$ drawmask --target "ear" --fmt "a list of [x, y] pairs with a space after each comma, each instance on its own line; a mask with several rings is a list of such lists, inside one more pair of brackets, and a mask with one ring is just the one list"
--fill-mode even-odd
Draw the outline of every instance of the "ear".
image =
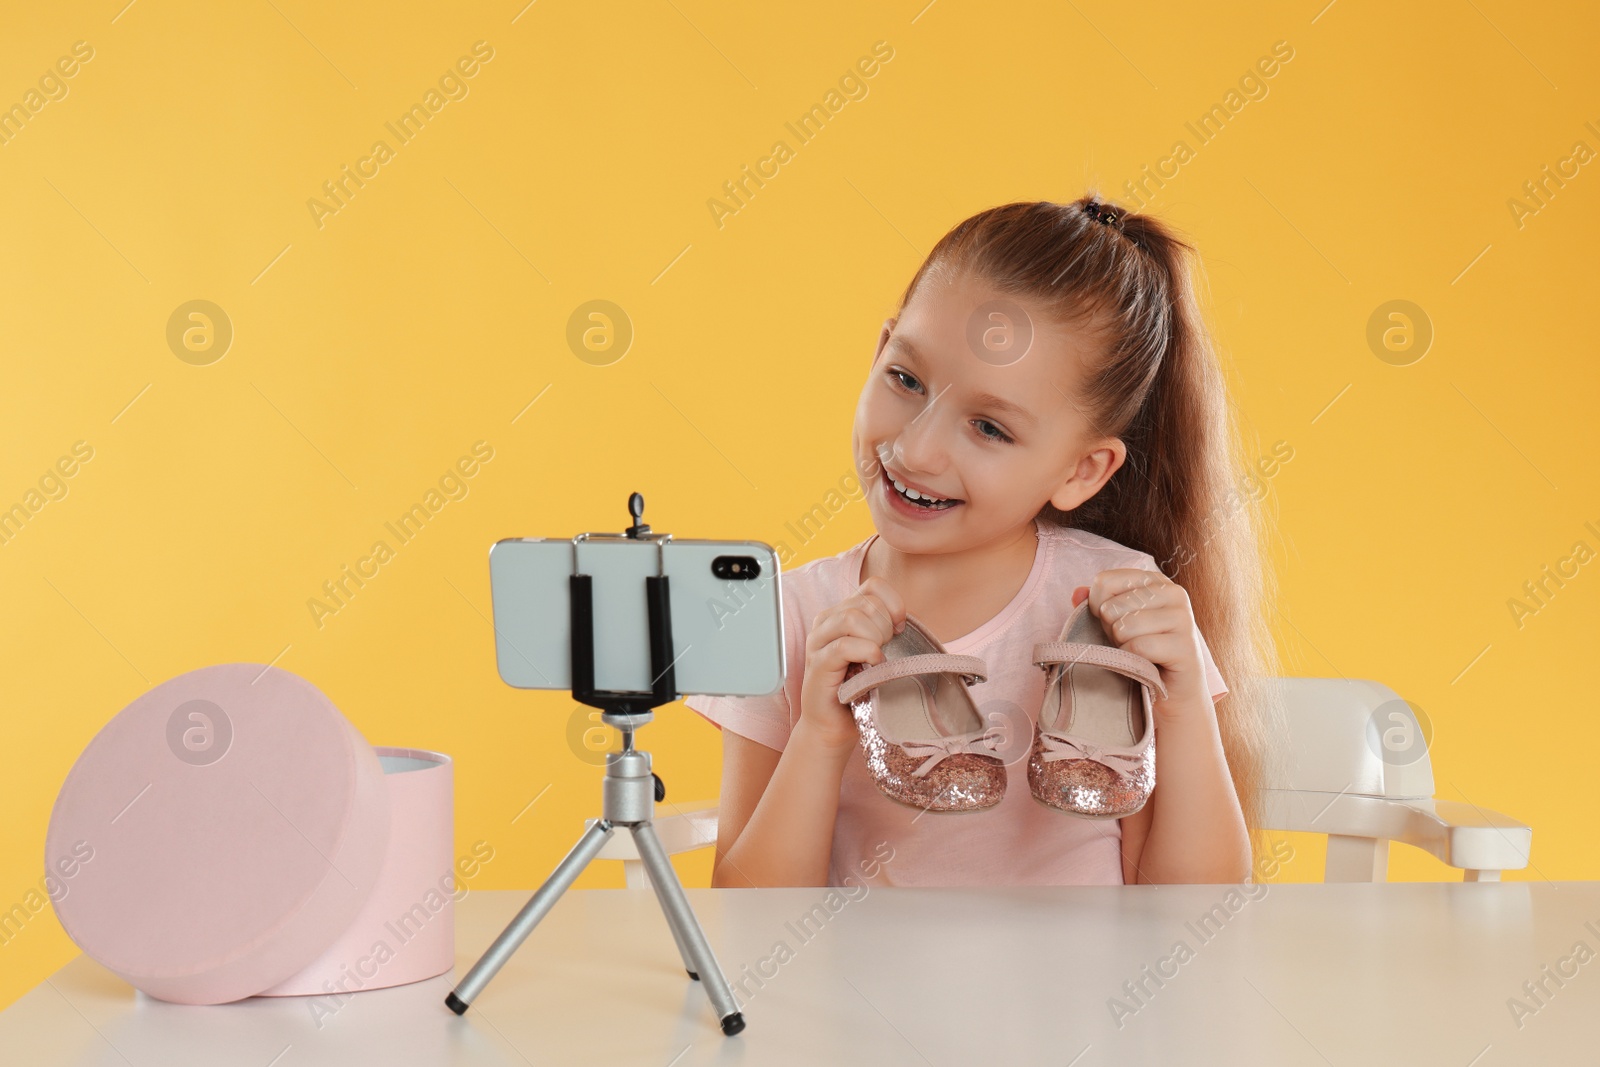
[[893, 329], [897, 322], [896, 317], [890, 317], [884, 321], [872, 360], [874, 367], [885, 346], [892, 335]]
[[1070, 512], [1095, 495], [1126, 460], [1126, 445], [1117, 437], [1108, 437], [1092, 444], [1089, 450], [1079, 458], [1068, 479], [1060, 485], [1050, 499], [1050, 503], [1061, 511]]

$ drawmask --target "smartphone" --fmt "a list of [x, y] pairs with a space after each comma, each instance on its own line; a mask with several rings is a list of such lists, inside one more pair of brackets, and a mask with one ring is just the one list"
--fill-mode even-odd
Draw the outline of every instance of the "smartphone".
[[680, 539], [633, 539], [616, 534], [582, 538], [516, 538], [499, 541], [489, 551], [498, 673], [507, 684], [520, 688], [571, 689], [570, 578], [575, 572], [590, 575], [595, 639], [595, 688], [608, 691], [649, 692], [654, 678], [651, 666], [645, 577], [666, 575], [673, 643], [674, 686], [679, 695], [768, 695], [782, 687], [786, 673], [778, 565], [775, 551], [763, 542]]

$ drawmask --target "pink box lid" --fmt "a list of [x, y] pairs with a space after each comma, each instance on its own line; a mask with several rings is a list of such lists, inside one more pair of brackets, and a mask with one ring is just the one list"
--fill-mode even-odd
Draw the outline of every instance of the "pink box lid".
[[169, 679], [133, 701], [98, 731], [70, 770], [54, 805], [46, 840], [45, 867], [63, 889], [53, 908], [69, 936], [85, 953], [139, 989], [164, 1000], [196, 1004], [223, 1003], [256, 994], [302, 971], [328, 948], [365, 907], [384, 865], [391, 829], [390, 792], [380, 760], [363, 736], [313, 684], [287, 671], [261, 664], [235, 663], [204, 667]]

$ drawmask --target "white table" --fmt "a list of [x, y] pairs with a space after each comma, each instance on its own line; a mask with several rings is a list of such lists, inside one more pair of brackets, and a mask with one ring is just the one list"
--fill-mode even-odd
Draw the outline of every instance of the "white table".
[[[0, 1015], [0, 1063], [11, 1065], [241, 1065], [632, 1064], [673, 1067], [701, 1064], [1229, 1064], [1444, 1064], [1452, 1067], [1600, 1062], [1600, 960], [1570, 958], [1578, 941], [1600, 952], [1600, 882], [1255, 885], [1253, 901], [1222, 886], [1051, 887], [978, 890], [873, 888], [828, 913], [825, 889], [686, 890], [749, 1023], [742, 1035], [723, 1037], [701, 985], [687, 977], [655, 897], [649, 890], [573, 890], [565, 895], [462, 1018], [450, 1013], [442, 999], [531, 893], [474, 890], [457, 906], [457, 968], [428, 982], [355, 994], [318, 1026], [306, 998], [254, 998], [225, 1006], [181, 1006], [150, 999], [81, 955]], [[1517, 1023], [1506, 1003], [1515, 996], [1536, 1009]], [[1134, 999], [1122, 987], [1142, 977], [1150, 995]], [[1197, 920], [1216, 905], [1222, 910], [1201, 938]], [[807, 930], [798, 923], [816, 905], [826, 917]], [[1543, 1006], [1522, 988], [1544, 979]], [[769, 977], [761, 988], [750, 979], [764, 959]], [[1108, 1005], [1114, 997], [1128, 1008], [1119, 1022]]]

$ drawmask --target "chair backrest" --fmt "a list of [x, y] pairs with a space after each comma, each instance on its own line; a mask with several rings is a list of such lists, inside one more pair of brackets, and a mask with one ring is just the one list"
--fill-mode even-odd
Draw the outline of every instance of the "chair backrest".
[[1282, 698], [1288, 735], [1279, 765], [1269, 773], [1267, 788], [1344, 795], [1414, 799], [1431, 798], [1436, 790], [1427, 746], [1431, 737], [1410, 706], [1384, 684], [1366, 679], [1302, 678], [1273, 678]]

